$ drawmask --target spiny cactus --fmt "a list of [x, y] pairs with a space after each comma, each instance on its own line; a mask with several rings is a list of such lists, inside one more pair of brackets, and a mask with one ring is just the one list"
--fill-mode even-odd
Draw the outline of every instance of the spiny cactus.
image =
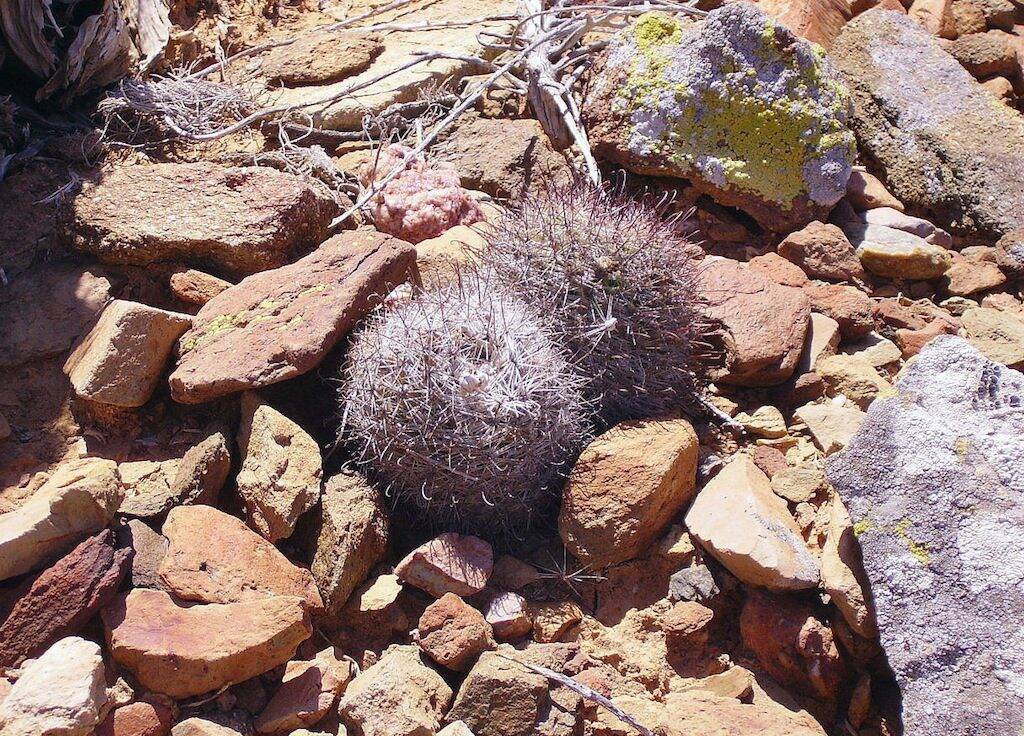
[[481, 253], [482, 264], [529, 302], [538, 312], [553, 317], [556, 331], [587, 381], [584, 395], [599, 402], [601, 418], [609, 424], [624, 419], [650, 417], [676, 408], [696, 407], [696, 377], [709, 347], [701, 338], [711, 331], [702, 318], [699, 301], [693, 289], [695, 266], [690, 245], [681, 239], [654, 209], [634, 200], [580, 183], [567, 187], [552, 186], [526, 196], [497, 223], [488, 248]]
[[479, 532], [513, 531], [526, 527], [586, 438], [589, 411], [580, 396], [581, 381], [539, 317], [506, 287], [489, 281], [478, 273], [469, 273], [455, 284], [416, 296], [372, 317], [350, 346], [340, 391], [342, 407], [342, 436], [355, 445], [357, 460], [365, 472], [399, 502], [411, 503], [423, 510], [428, 520], [451, 529]]

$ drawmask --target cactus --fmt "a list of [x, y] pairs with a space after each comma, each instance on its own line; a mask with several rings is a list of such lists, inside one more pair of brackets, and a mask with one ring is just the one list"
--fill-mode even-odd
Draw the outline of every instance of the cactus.
[[468, 273], [457, 282], [397, 304], [374, 315], [350, 346], [341, 384], [342, 436], [354, 445], [359, 466], [395, 500], [419, 507], [433, 524], [469, 532], [515, 532], [529, 525], [532, 515], [557, 493], [559, 478], [586, 438], [589, 411], [581, 397], [581, 382], [541, 319], [506, 287], [493, 283], [478, 273]]
[[674, 410], [699, 407], [697, 380], [710, 348], [702, 338], [713, 331], [705, 322], [693, 286], [696, 267], [691, 248], [654, 209], [639, 202], [582, 183], [565, 187], [551, 186], [523, 198], [496, 225], [488, 248], [480, 253], [483, 266], [511, 286], [540, 313], [554, 317], [556, 332], [587, 381], [585, 397], [599, 403], [601, 419], [608, 424], [630, 418], [646, 418]]

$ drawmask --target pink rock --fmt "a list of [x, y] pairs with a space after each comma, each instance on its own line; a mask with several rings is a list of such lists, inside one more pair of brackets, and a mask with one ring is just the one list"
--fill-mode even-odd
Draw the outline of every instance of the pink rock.
[[516, 593], [504, 592], [496, 595], [489, 601], [485, 614], [485, 618], [492, 628], [496, 637], [501, 640], [509, 641], [521, 638], [530, 633], [533, 625], [527, 611], [527, 605], [525, 599]]
[[140, 701], [120, 707], [111, 712], [96, 731], [96, 736], [166, 736], [170, 731], [173, 720], [173, 713], [169, 707], [155, 702]]
[[395, 573], [400, 580], [415, 586], [439, 598], [449, 591], [461, 596], [473, 595], [484, 588], [493, 568], [493, 558], [491, 546], [486, 542], [476, 537], [451, 533], [445, 533], [414, 550], [396, 566]]
[[836, 284], [812, 283], [804, 288], [804, 292], [810, 300], [813, 311], [826, 315], [838, 322], [840, 332], [844, 341], [853, 341], [864, 337], [874, 329], [873, 303], [865, 293], [852, 286]]
[[330, 648], [320, 652], [312, 661], [289, 661], [280, 687], [262, 712], [254, 721], [255, 730], [260, 734], [285, 733], [315, 724], [327, 714], [356, 672], [352, 661], [344, 659], [340, 650]]

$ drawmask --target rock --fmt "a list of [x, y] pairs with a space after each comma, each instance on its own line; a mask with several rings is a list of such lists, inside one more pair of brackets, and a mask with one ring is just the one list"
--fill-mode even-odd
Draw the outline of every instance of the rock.
[[769, 252], [760, 256], [754, 257], [748, 263], [750, 268], [760, 273], [770, 280], [781, 285], [799, 287], [809, 283], [809, 277], [800, 266], [791, 262], [777, 253]]
[[299, 517], [313, 507], [320, 498], [322, 463], [319, 445], [301, 427], [264, 402], [254, 393], [246, 393], [242, 399], [242, 418], [239, 433], [239, 447], [243, 458], [242, 467], [236, 479], [239, 494], [246, 508], [248, 521], [259, 533], [272, 542], [291, 536]]
[[711, 599], [720, 593], [720, 589], [710, 570], [706, 565], [700, 564], [682, 569], [673, 574], [669, 582], [669, 588], [668, 597], [670, 601], [690, 601], [702, 603]]
[[438, 673], [423, 664], [417, 648], [408, 646], [393, 646], [386, 651], [378, 662], [361, 673], [349, 684], [339, 703], [339, 711], [346, 726], [363, 736], [429, 736], [437, 731], [452, 699], [453, 692]]
[[831, 503], [828, 534], [821, 556], [822, 576], [822, 585], [841, 614], [854, 632], [865, 638], [874, 638], [879, 635], [870, 599], [867, 593], [869, 589], [860, 550], [849, 513], [839, 496], [835, 496]]
[[437, 599], [449, 592], [462, 596], [471, 596], [484, 588], [493, 568], [493, 557], [491, 547], [488, 543], [476, 537], [451, 533], [444, 533], [409, 553], [395, 568], [395, 573], [399, 579], [425, 591]]
[[394, 632], [408, 633], [410, 624], [400, 602], [403, 587], [396, 575], [380, 575], [356, 590], [343, 607], [342, 618], [352, 628], [366, 633], [388, 637]]
[[929, 34], [939, 37], [949, 39], [953, 38], [955, 33], [955, 22], [951, 0], [914, 0], [908, 9], [908, 16]]
[[813, 370], [818, 361], [836, 354], [841, 338], [838, 321], [830, 317], [813, 311], [810, 316], [810, 326], [807, 333], [805, 346], [798, 369], [798, 373], [806, 373]]
[[936, 227], [933, 223], [922, 218], [911, 216], [898, 209], [887, 207], [879, 207], [860, 214], [858, 220], [864, 224], [890, 228], [903, 231], [923, 238], [928, 242], [946, 248], [952, 247], [953, 243], [952, 238], [946, 231]]
[[864, 412], [855, 406], [828, 404], [807, 404], [795, 410], [795, 417], [807, 426], [816, 445], [827, 455], [834, 453], [844, 448], [856, 432], [864, 418]]
[[308, 661], [292, 661], [287, 664], [281, 685], [269, 702], [254, 722], [256, 733], [267, 734], [286, 732], [320, 722], [330, 710], [357, 672], [354, 664], [344, 656], [340, 650], [332, 647], [324, 650]]
[[78, 396], [100, 403], [123, 407], [137, 407], [147, 403], [155, 388], [176, 341], [191, 326], [191, 318], [187, 315], [171, 312], [124, 300], [115, 300], [105, 308], [99, 320], [69, 357], [63, 368]]
[[194, 327], [181, 339], [179, 364], [169, 378], [173, 398], [184, 403], [199, 403], [238, 391], [264, 386], [298, 376], [316, 367], [328, 352], [395, 286], [405, 281], [415, 264], [415, 250], [408, 244], [374, 231], [345, 232], [323, 243], [316, 251], [292, 264], [251, 276], [207, 302], [194, 318]]
[[770, 595], [759, 591], [754, 591], [746, 598], [740, 618], [740, 629], [744, 643], [751, 649], [772, 678], [787, 687], [814, 698], [831, 701], [836, 699], [845, 674], [845, 668], [830, 629], [816, 618], [810, 606], [789, 596]]
[[212, 505], [216, 503], [220, 491], [230, 473], [232, 462], [231, 452], [228, 439], [224, 431], [214, 429], [206, 438], [186, 451], [178, 465], [169, 489], [169, 506], [161, 510], [169, 510], [170, 506], [191, 504], [199, 504]]
[[707, 299], [706, 313], [709, 318], [722, 323], [726, 357], [724, 374], [716, 379], [722, 383], [746, 386], [774, 385], [783, 382], [792, 375], [799, 361], [809, 321], [810, 303], [801, 290], [774, 284], [745, 265], [728, 259], [705, 260], [699, 272], [697, 288]]
[[241, 520], [208, 506], [178, 506], [171, 510], [163, 526], [163, 534], [170, 543], [158, 571], [167, 590], [182, 600], [206, 603], [232, 603], [277, 596], [293, 596], [303, 599], [308, 609], [315, 613], [323, 608], [323, 603], [310, 571], [293, 564], [269, 542], [248, 528]]
[[828, 491], [830, 487], [823, 472], [815, 466], [788, 467], [771, 477], [771, 488], [778, 496], [794, 503], [808, 502], [815, 497]]
[[874, 329], [873, 306], [871, 299], [863, 292], [852, 286], [833, 284], [811, 283], [803, 289], [810, 300], [812, 310], [826, 315], [837, 320], [843, 341], [862, 339]]
[[938, 43], [910, 19], [886, 10], [870, 10], [847, 24], [830, 51], [854, 96], [853, 126], [863, 151], [883, 167], [891, 191], [911, 208], [929, 213], [929, 218], [942, 227], [997, 237], [1024, 224], [1024, 180], [1018, 175], [1024, 166], [1024, 133], [1016, 113], [1007, 106], [992, 104], [992, 98]]
[[311, 250], [327, 238], [329, 221], [339, 212], [333, 199], [296, 176], [266, 167], [225, 167], [208, 162], [151, 164], [112, 168], [96, 181], [86, 183], [80, 193], [70, 199], [61, 216], [62, 237], [67, 245], [111, 263], [141, 265], [176, 259], [196, 266], [208, 262], [220, 270], [244, 275], [285, 265], [295, 254]]
[[790, 234], [778, 245], [778, 254], [798, 265], [811, 277], [833, 281], [851, 281], [864, 279], [865, 273], [855, 250], [840, 228], [834, 225], [814, 221], [800, 230]]
[[482, 614], [453, 593], [447, 593], [425, 609], [418, 622], [418, 645], [433, 660], [442, 666], [455, 671], [467, 671], [482, 652], [495, 646], [492, 629]]
[[900, 211], [904, 211], [904, 205], [886, 189], [885, 185], [876, 177], [867, 172], [855, 167], [850, 176], [846, 196], [851, 205], [858, 211], [863, 211], [881, 207], [888, 207]]
[[271, 49], [261, 57], [259, 73], [273, 84], [288, 87], [335, 82], [365, 71], [384, 48], [379, 36], [342, 30], [331, 32], [319, 32], [300, 37], [290, 44]]
[[77, 637], [67, 637], [51, 645], [39, 658], [25, 665], [20, 676], [4, 699], [0, 703], [0, 732], [5, 736], [91, 736], [101, 719], [101, 711], [107, 700], [103, 662], [100, 649], [96, 644]]
[[461, 273], [474, 267], [477, 262], [475, 253], [487, 246], [486, 236], [472, 226], [460, 225], [448, 230], [442, 235], [416, 243], [417, 266], [422, 282], [428, 287], [447, 285], [456, 281]]
[[170, 708], [157, 702], [139, 701], [115, 708], [96, 731], [96, 736], [166, 736], [170, 733], [173, 720], [173, 712]]
[[[965, 736], [980, 733], [1012, 733], [1024, 726], [1024, 696], [1014, 684], [1024, 678], [1024, 649], [1016, 643], [1023, 637], [1018, 614], [1024, 602], [1024, 570], [1018, 562], [1024, 558], [1024, 505], [1024, 415], [1021, 411], [1024, 376], [989, 360], [960, 337], [937, 337], [905, 369], [896, 384], [897, 396], [875, 402], [851, 445], [827, 464], [828, 477], [849, 506], [874, 601], [882, 644], [901, 690], [904, 732], [932, 736]], [[884, 456], [909, 458], [907, 464], [878, 463]]]
[[1013, 84], [1009, 79], [1000, 76], [996, 76], [981, 81], [981, 86], [985, 89], [997, 99], [1007, 105], [1012, 105], [1016, 97], [1014, 91]]
[[[92, 267], [86, 269], [78, 266], [49, 264], [44, 268], [40, 267], [22, 275], [5, 288], [0, 296], [0, 319], [5, 327], [0, 333], [0, 367], [7, 367], [38, 360], [64, 352], [89, 328], [110, 299], [111, 282], [99, 269]], [[47, 329], [40, 329], [39, 325], [46, 325]]]
[[172, 479], [177, 472], [178, 460], [173, 458], [164, 461], [138, 460], [120, 463], [117, 470], [125, 490], [125, 498], [117, 510], [119, 514], [143, 518], [148, 518], [161, 514], [174, 505], [175, 500], [171, 494]]
[[952, 265], [943, 278], [942, 286], [949, 295], [966, 297], [983, 292], [999, 288], [1006, 284], [1007, 278], [995, 262], [983, 260], [971, 260], [958, 254], [953, 257]]
[[785, 454], [779, 449], [775, 447], [763, 445], [757, 445], [751, 449], [749, 456], [755, 465], [770, 478], [776, 473], [786, 468], [788, 465]]
[[171, 736], [242, 736], [238, 730], [201, 718], [193, 717], [184, 720], [175, 725], [171, 732]]
[[952, 256], [946, 249], [928, 242], [919, 236], [897, 229], [880, 225], [853, 223], [845, 223], [845, 232], [854, 246], [863, 266], [875, 275], [892, 278], [927, 280], [940, 277], [948, 270], [952, 262]]
[[490, 119], [471, 114], [462, 116], [459, 121], [431, 150], [432, 156], [438, 160], [452, 164], [458, 172], [463, 186], [505, 199], [518, 196], [531, 186], [545, 180], [565, 182], [572, 177], [564, 156], [556, 152], [540, 124], [534, 119]]
[[1024, 276], [1024, 227], [1023, 227], [1003, 235], [996, 244], [996, 262], [1001, 269], [1009, 275], [1016, 277]]
[[979, 9], [986, 22], [987, 26], [1008, 31], [1014, 30], [1016, 21], [1016, 9], [1014, 3], [1009, 0], [973, 0]]
[[[549, 700], [548, 687], [545, 678], [493, 652], [484, 652], [463, 682], [447, 715], [446, 722], [463, 721], [476, 736], [532, 736], [537, 733], [536, 726]], [[517, 656], [512, 651], [505, 656]]]
[[110, 521], [123, 498], [123, 490], [113, 461], [93, 458], [67, 462], [59, 466], [42, 486], [22, 505], [13, 511], [0, 515], [0, 581], [39, 567], [72, 547], [86, 537], [104, 528]]
[[165, 592], [136, 588], [104, 610], [102, 616], [111, 653], [117, 662], [128, 669], [145, 688], [179, 699], [208, 692], [249, 679], [285, 662], [293, 656], [298, 645], [312, 634], [312, 628], [302, 599], [294, 597], [255, 598], [239, 603], [180, 606]]
[[528, 614], [526, 600], [515, 592], [503, 592], [494, 596], [489, 600], [485, 612], [485, 620], [491, 625], [495, 638], [504, 641], [510, 641], [524, 637], [532, 631], [533, 623]]
[[568, 549], [582, 564], [598, 569], [637, 557], [647, 549], [695, 494], [698, 441], [692, 426], [685, 419], [662, 421], [625, 421], [593, 440], [580, 455], [565, 484], [558, 522], [560, 536]]
[[997, 75], [1015, 77], [1020, 74], [1021, 66], [1014, 47], [1008, 40], [1009, 35], [1001, 31], [990, 31], [982, 33], [971, 33], [958, 37], [949, 47], [949, 53], [974, 77], [980, 79]]
[[859, 341], [842, 347], [842, 353], [859, 357], [867, 361], [877, 369], [882, 370], [888, 369], [900, 362], [902, 354], [898, 346], [892, 341], [883, 337], [875, 331]]
[[990, 308], [983, 307], [966, 310], [962, 318], [963, 328], [970, 343], [989, 359], [1014, 368], [1024, 368], [1024, 315], [1009, 313]]
[[162, 589], [164, 585], [159, 573], [159, 568], [168, 546], [167, 540], [139, 519], [131, 519], [117, 529], [119, 545], [132, 549], [131, 562], [131, 586], [137, 588], [153, 588]]
[[[595, 65], [594, 82], [584, 102], [583, 117], [596, 154], [639, 174], [684, 178], [723, 204], [743, 209], [770, 231], [791, 231], [825, 215], [845, 192], [856, 147], [847, 125], [848, 95], [828, 61], [753, 4], [731, 3], [712, 11], [702, 23], [685, 23], [657, 14], [645, 15], [614, 40]], [[788, 90], [801, 89], [799, 100]]]
[[172, 273], [169, 279], [169, 287], [173, 295], [181, 301], [201, 306], [233, 285], [229, 282], [195, 269], [183, 268]]
[[959, 324], [945, 319], [935, 319], [922, 328], [914, 330], [904, 329], [898, 329], [894, 337], [901, 350], [903, 357], [908, 359], [918, 354], [923, 347], [941, 334], [958, 334]]
[[534, 603], [529, 604], [529, 615], [533, 623], [533, 637], [537, 642], [546, 643], [556, 642], [560, 640], [567, 630], [581, 621], [583, 616], [581, 609], [571, 601], [562, 602]]
[[317, 517], [310, 545], [313, 550], [311, 570], [329, 613], [336, 614], [387, 551], [389, 531], [388, 517], [382, 505], [379, 493], [354, 471], [342, 471], [335, 475], [325, 484], [319, 508], [314, 512]]
[[702, 488], [686, 515], [687, 528], [706, 550], [743, 582], [776, 590], [799, 590], [816, 587], [819, 579], [818, 564], [810, 554], [784, 501], [772, 492], [767, 476], [745, 455], [738, 455]]
[[822, 378], [830, 396], [842, 395], [863, 409], [868, 407], [879, 395], [883, 395], [892, 391], [892, 387], [867, 360], [855, 356], [845, 355], [836, 355], [819, 362], [816, 371]]
[[779, 409], [770, 405], [766, 405], [757, 408], [754, 412], [749, 414], [742, 412], [733, 417], [743, 426], [745, 430], [758, 437], [772, 439], [778, 439], [783, 437], [788, 433], [784, 417]]
[[463, 721], [456, 721], [446, 726], [437, 732], [437, 736], [474, 736], [474, 735]]
[[34, 579], [24, 592], [20, 594], [0, 624], [0, 667], [17, 667], [25, 658], [37, 656], [59, 639], [77, 633], [116, 593], [129, 566], [130, 551], [115, 549], [113, 532], [106, 530], [86, 540]]
[[838, 34], [842, 27], [851, 18], [851, 10], [849, 4], [832, 0], [758, 0], [757, 5], [776, 21], [793, 31], [797, 36], [827, 48]]

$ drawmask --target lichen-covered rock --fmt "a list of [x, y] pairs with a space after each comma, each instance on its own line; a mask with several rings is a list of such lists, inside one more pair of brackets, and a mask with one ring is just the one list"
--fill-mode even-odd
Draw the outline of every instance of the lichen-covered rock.
[[876, 400], [852, 442], [826, 466], [831, 481], [850, 509], [874, 600], [881, 640], [901, 688], [905, 733], [920, 736], [965, 736], [983, 733], [1018, 734], [1024, 725], [1024, 631], [1019, 624], [1024, 594], [1024, 376], [986, 359], [962, 338], [938, 337], [923, 350], [896, 384], [897, 395]]
[[685, 178], [723, 203], [742, 208], [770, 230], [790, 231], [822, 217], [845, 193], [855, 151], [853, 135], [848, 128], [849, 96], [820, 48], [803, 41], [752, 4], [732, 3], [711, 12], [703, 23], [689, 24], [657, 14], [646, 14], [613, 42], [598, 64], [584, 110], [589, 134], [597, 154], [638, 173]]
[[996, 237], [1024, 224], [1024, 129], [1019, 114], [986, 91], [935, 39], [910, 18], [890, 10], [872, 9], [848, 23], [831, 48], [831, 54], [851, 90], [854, 110], [852, 124], [861, 147], [883, 168], [889, 189], [911, 209], [923, 211], [939, 226]]

